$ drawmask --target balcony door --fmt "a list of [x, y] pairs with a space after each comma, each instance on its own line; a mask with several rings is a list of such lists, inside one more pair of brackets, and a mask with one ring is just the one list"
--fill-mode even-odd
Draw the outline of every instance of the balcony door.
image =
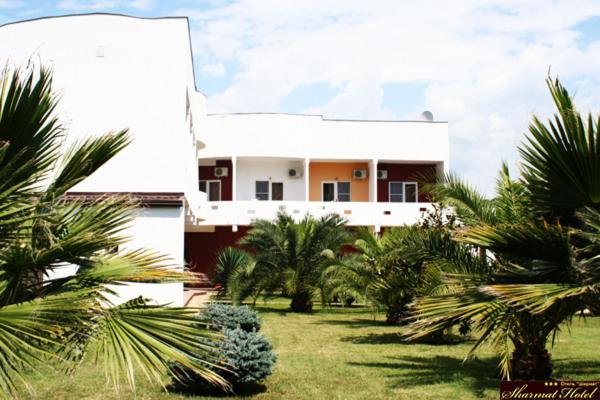
[[334, 182], [322, 182], [322, 201], [327, 202], [336, 201], [343, 202], [347, 202], [351, 201], [351, 186], [350, 182], [342, 182], [336, 181]]
[[221, 201], [221, 182], [218, 180], [203, 180], [199, 182], [199, 190], [206, 193], [208, 201]]

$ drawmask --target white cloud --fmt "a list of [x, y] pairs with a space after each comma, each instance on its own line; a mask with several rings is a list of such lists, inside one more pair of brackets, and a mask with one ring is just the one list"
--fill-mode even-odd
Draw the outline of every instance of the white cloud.
[[156, 6], [156, 0], [135, 0], [128, 3], [129, 7], [140, 10], [151, 10], [155, 8]]
[[224, 63], [219, 62], [218, 63], [210, 64], [204, 64], [200, 66], [200, 71], [202, 75], [205, 75], [209, 77], [220, 78], [224, 77], [226, 74], [226, 70], [223, 64]]
[[74, 10], [80, 11], [81, 10], [94, 10], [109, 9], [117, 7], [120, 3], [118, 1], [108, 0], [63, 0], [57, 4], [57, 8], [61, 9]]
[[330, 117], [383, 118], [406, 117], [402, 111], [393, 113], [383, 101], [383, 85], [387, 82], [425, 82], [425, 105], [436, 117], [450, 122], [452, 167], [489, 193], [501, 160], [515, 161], [517, 157], [515, 146], [521, 141], [532, 112], [547, 115], [552, 109], [544, 82], [549, 66], [577, 90], [576, 101], [584, 107], [600, 106], [597, 95], [600, 88], [600, 42], [584, 47], [578, 42], [579, 34], [572, 28], [579, 22], [600, 14], [600, 2], [594, 0], [548, 1], [487, 0], [392, 2], [353, 0], [336, 1], [332, 0], [280, 1], [241, 0], [206, 11], [180, 10], [176, 13], [190, 15], [194, 24], [193, 38], [195, 55], [204, 65], [234, 62], [238, 67], [228, 88], [208, 101], [213, 111], [276, 111], [284, 98], [296, 88], [316, 82], [325, 82], [340, 89], [336, 96], [321, 106], [304, 111], [323, 113]]
[[0, 9], [10, 9], [22, 7], [26, 4], [22, 1], [14, 0], [0, 0]]
[[62, 0], [57, 4], [57, 8], [61, 9], [74, 10], [78, 11], [85, 10], [98, 11], [120, 7], [132, 8], [138, 10], [150, 10], [156, 7], [156, 0], [136, 0], [130, 1], [108, 0]]

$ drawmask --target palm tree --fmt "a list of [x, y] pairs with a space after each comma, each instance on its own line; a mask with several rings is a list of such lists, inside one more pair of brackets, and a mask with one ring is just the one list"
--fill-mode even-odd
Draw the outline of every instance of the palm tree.
[[229, 297], [234, 304], [240, 304], [244, 299], [249, 297], [256, 293], [255, 289], [256, 283], [253, 277], [254, 268], [256, 264], [254, 257], [249, 253], [234, 247], [226, 247], [217, 253], [216, 260], [216, 273], [212, 281], [213, 285], [218, 287], [217, 297], [222, 298]]
[[[330, 265], [339, 263], [342, 246], [348, 242], [348, 233], [343, 219], [336, 215], [330, 215], [317, 219], [308, 215], [296, 223], [291, 216], [281, 213], [274, 221], [260, 220], [255, 221], [252, 228], [240, 242], [241, 246], [249, 250], [254, 256], [254, 260], [239, 275], [238, 283], [232, 287], [247, 288], [242, 281], [249, 279], [252, 283], [252, 295], [255, 299], [260, 293], [282, 291], [291, 297], [291, 310], [297, 312], [311, 312], [313, 305], [313, 296], [318, 293], [325, 302], [327, 288], [321, 277], [324, 270]], [[236, 295], [239, 300], [242, 290], [238, 289]]]
[[[197, 337], [209, 335], [195, 321], [194, 310], [152, 305], [142, 298], [113, 307], [107, 294], [116, 294], [110, 288], [128, 282], [180, 282], [194, 277], [173, 270], [164, 257], [148, 250], [113, 251], [128, 240], [122, 232], [132, 222], [135, 203], [124, 197], [105, 198], [89, 202], [65, 200], [63, 195], [72, 187], [95, 171], [130, 142], [126, 129], [74, 144], [62, 157], [59, 151], [64, 132], [55, 115], [57, 100], [51, 90], [52, 80], [50, 70], [31, 68], [24, 70], [5, 70], [0, 81], [0, 390], [5, 397], [17, 396], [17, 381], [29, 384], [29, 372], [43, 365], [51, 365], [70, 373], [90, 351], [103, 363], [107, 377], [116, 387], [124, 379], [135, 390], [135, 372], [139, 371], [152, 382], [161, 384], [171, 362], [182, 363], [213, 383], [227, 385], [222, 379], [208, 368], [214, 358], [211, 348], [202, 344]], [[66, 277], [51, 279], [52, 272], [70, 265], [78, 266], [77, 273]]]
[[408, 336], [417, 337], [445, 325], [469, 320], [482, 334], [474, 350], [482, 343], [490, 341], [500, 350], [502, 375], [509, 379], [547, 379], [552, 374], [552, 362], [547, 346], [564, 324], [568, 324], [574, 315], [588, 307], [597, 309], [599, 303], [600, 271], [597, 259], [600, 230], [600, 141], [597, 121], [590, 114], [585, 121], [576, 110], [568, 93], [558, 80], [547, 79], [547, 83], [559, 113], [546, 126], [536, 117], [530, 127], [530, 135], [519, 149], [524, 162], [522, 168], [523, 179], [509, 184], [515, 191], [491, 202], [493, 219], [468, 224], [457, 237], [460, 242], [483, 248], [488, 255], [489, 274], [466, 274], [446, 278], [445, 284], [450, 294], [421, 298], [415, 305], [416, 319]]

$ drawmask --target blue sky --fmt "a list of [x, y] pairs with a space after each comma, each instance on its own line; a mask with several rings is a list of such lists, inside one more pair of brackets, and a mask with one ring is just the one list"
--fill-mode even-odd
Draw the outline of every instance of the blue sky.
[[48, 0], [38, 1], [0, 0], [0, 23], [46, 16], [76, 13], [107, 12], [143, 16], [189, 16], [190, 22], [198, 88], [209, 96], [209, 109], [216, 112], [257, 111], [314, 113], [333, 118], [414, 119], [424, 110], [431, 110], [437, 119], [450, 121], [451, 167], [486, 193], [492, 194], [497, 170], [504, 159], [515, 169], [516, 151], [533, 113], [545, 118], [553, 111], [544, 81], [549, 69], [553, 75], [558, 74], [571, 90], [580, 109], [599, 111], [600, 101], [600, 2], [596, 0], [542, 1], [494, 0], [418, 1], [310, 0], [189, 0], [169, 1], [147, 0]]

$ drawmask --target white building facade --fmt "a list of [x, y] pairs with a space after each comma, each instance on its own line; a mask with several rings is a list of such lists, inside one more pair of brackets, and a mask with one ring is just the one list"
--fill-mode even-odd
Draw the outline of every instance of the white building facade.
[[[235, 244], [256, 218], [273, 218], [279, 211], [300, 218], [308, 213], [317, 216], [333, 212], [345, 217], [351, 226], [369, 226], [378, 231], [383, 227], [414, 223], [430, 205], [419, 189], [416, 177], [429, 171], [442, 171], [448, 169], [448, 128], [446, 123], [433, 121], [365, 121], [331, 120], [318, 116], [283, 114], [206, 114], [206, 99], [196, 88], [187, 18], [163, 18], [149, 19], [107, 14], [92, 14], [45, 18], [0, 26], [0, 62], [16, 67], [32, 62], [52, 66], [54, 73], [54, 88], [61, 93], [60, 116], [68, 129], [65, 145], [89, 135], [96, 135], [128, 127], [134, 140], [128, 148], [75, 188], [72, 195], [92, 196], [108, 193], [130, 193], [143, 204], [130, 231], [131, 246], [152, 248], [169, 256], [175, 269], [187, 266], [207, 277], [200, 285], [208, 285], [214, 270], [214, 255], [222, 247]], [[184, 288], [181, 284], [157, 285], [131, 285], [120, 292], [123, 301], [142, 294], [159, 302], [182, 306]]]

